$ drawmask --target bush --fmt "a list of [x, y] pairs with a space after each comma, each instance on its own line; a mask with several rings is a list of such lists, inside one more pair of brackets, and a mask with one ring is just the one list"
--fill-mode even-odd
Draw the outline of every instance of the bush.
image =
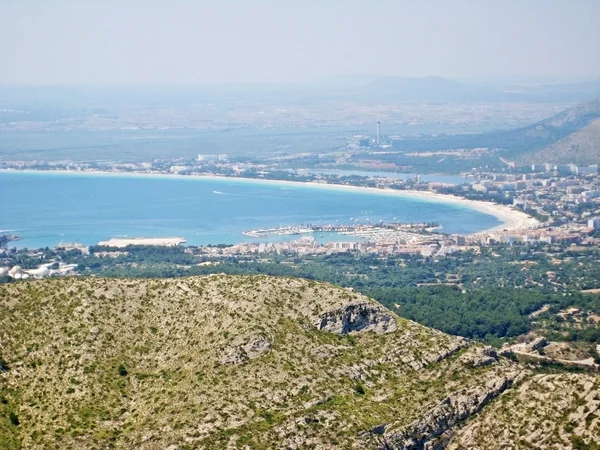
[[364, 395], [366, 392], [364, 387], [361, 383], [357, 383], [354, 387], [355, 392], [359, 395]]
[[17, 415], [12, 411], [10, 411], [9, 414], [9, 419], [12, 424], [16, 426], [17, 426], [21, 423], [20, 422]]
[[118, 367], [118, 372], [120, 376], [127, 376], [128, 374], [128, 372], [124, 364], [120, 364]]

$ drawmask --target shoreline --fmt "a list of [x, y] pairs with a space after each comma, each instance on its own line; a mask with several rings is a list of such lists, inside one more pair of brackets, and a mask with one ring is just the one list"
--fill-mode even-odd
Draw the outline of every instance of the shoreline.
[[525, 213], [514, 209], [509, 206], [484, 201], [468, 199], [461, 197], [427, 191], [405, 190], [399, 190], [384, 188], [366, 187], [327, 183], [280, 180], [269, 180], [256, 178], [234, 177], [219, 175], [187, 175], [156, 173], [93, 171], [47, 170], [22, 170], [0, 169], [0, 173], [56, 174], [61, 175], [148, 177], [159, 177], [168, 179], [191, 180], [223, 180], [239, 182], [249, 182], [285, 186], [301, 186], [325, 189], [341, 190], [381, 195], [391, 195], [405, 197], [433, 203], [441, 203], [452, 204], [477, 211], [497, 218], [501, 223], [493, 227], [470, 234], [477, 235], [505, 230], [520, 230], [532, 228], [539, 225], [538, 221]]

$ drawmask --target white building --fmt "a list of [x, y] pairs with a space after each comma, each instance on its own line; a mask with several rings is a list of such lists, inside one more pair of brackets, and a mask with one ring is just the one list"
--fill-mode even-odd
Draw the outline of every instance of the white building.
[[582, 167], [576, 167], [575, 169], [575, 173], [579, 175], [586, 174], [594, 174], [598, 173], [598, 166], [596, 165], [590, 165], [592, 166]]
[[595, 217], [597, 218], [592, 218], [588, 220], [587, 225], [588, 223], [588, 228], [599, 229], [600, 229], [600, 218], [599, 218]]

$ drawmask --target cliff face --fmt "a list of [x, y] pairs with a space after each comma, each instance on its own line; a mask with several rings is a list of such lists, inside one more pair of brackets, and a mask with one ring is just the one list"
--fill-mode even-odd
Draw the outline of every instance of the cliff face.
[[346, 334], [354, 332], [372, 331], [379, 334], [395, 332], [398, 328], [396, 318], [385, 308], [372, 302], [366, 301], [358, 303], [351, 303], [332, 311], [327, 311], [320, 316], [316, 324], [317, 329], [339, 334]]
[[462, 440], [465, 432], [456, 433], [463, 421], [498, 404], [493, 400], [528, 374], [524, 369], [493, 351], [400, 318], [372, 300], [348, 290], [305, 280], [263, 277], [211, 276], [169, 280], [62, 279], [0, 285], [0, 425], [0, 448], [139, 448], [143, 449], [224, 448], [439, 448]]

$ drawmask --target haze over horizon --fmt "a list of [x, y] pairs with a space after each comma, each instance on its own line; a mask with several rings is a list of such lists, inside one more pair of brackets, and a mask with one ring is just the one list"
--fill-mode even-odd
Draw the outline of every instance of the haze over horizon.
[[456, 79], [513, 76], [528, 77], [541, 75], [558, 78], [595, 78], [600, 76], [600, 34], [596, 20], [600, 15], [600, 2], [552, 0], [507, 1], [500, 3], [466, 1], [417, 3], [386, 0], [376, 2], [330, 0], [325, 2], [282, 3], [273, 0], [206, 2], [191, 3], [184, 0], [142, 2], [138, 0], [90, 2], [25, 0], [0, 5], [0, 84], [210, 83], [303, 82], [334, 75], [362, 73], [416, 77], [433, 75]]

